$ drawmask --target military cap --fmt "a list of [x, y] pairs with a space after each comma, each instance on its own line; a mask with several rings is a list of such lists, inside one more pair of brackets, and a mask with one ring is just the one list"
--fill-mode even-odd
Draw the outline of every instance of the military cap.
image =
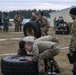
[[70, 10], [70, 14], [75, 15], [76, 15], [76, 7], [75, 7]]

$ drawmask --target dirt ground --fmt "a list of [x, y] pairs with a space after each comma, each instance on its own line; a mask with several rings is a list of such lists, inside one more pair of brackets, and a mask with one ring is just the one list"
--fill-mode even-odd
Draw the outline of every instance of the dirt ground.
[[[61, 73], [59, 74], [56, 75], [72, 75], [72, 71], [70, 70], [72, 70], [72, 66], [69, 62], [67, 56], [68, 51], [69, 53], [69, 49], [62, 49], [60, 53], [59, 52], [59, 56], [58, 54], [55, 58], [59, 65], [61, 69]], [[8, 40], [10, 41], [0, 41], [0, 54], [14, 53], [17, 53], [18, 49], [18, 45], [19, 41], [14, 41]], [[71, 37], [70, 35], [57, 35], [54, 33], [55, 31], [51, 29], [50, 29], [48, 33], [49, 35], [53, 35], [57, 37], [58, 37], [59, 41], [59, 44], [60, 48], [67, 47], [69, 47], [69, 45]], [[11, 29], [8, 33], [4, 32], [0, 32], [0, 39], [5, 38], [24, 38], [24, 34], [23, 33], [17, 34], [12, 34], [10, 33]], [[1, 56], [0, 59], [3, 57], [5, 56]], [[0, 75], [2, 75], [1, 73]], [[13, 31], [13, 30], [12, 29], [12, 31]]]

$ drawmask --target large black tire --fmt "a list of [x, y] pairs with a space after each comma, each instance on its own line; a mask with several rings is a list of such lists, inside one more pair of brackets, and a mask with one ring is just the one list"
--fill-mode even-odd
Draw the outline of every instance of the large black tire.
[[41, 32], [39, 27], [38, 24], [32, 21], [30, 22], [28, 22], [24, 25], [23, 30], [25, 36], [32, 35], [36, 37], [37, 38], [41, 37]]
[[23, 56], [15, 55], [13, 56], [7, 56], [1, 59], [1, 70], [4, 75], [37, 75], [38, 73], [38, 66], [36, 62], [30, 62], [26, 60], [30, 58], [33, 56]]
[[55, 34], [69, 34], [69, 31], [65, 30], [57, 30], [56, 29]]

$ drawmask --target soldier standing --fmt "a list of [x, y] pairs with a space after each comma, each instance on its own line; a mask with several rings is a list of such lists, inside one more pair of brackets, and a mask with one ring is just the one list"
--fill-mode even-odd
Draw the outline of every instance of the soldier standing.
[[72, 51], [76, 50], [76, 7], [75, 7], [70, 10], [70, 14], [71, 18], [75, 21], [72, 23], [72, 31], [71, 29], [72, 36], [71, 41], [69, 47], [71, 57], [73, 55]]
[[14, 17], [15, 28], [15, 32], [18, 32], [22, 30], [22, 23], [23, 19], [20, 13], [16, 13], [18, 14]]
[[37, 15], [33, 12], [32, 11], [32, 16], [30, 20], [31, 21], [35, 21], [36, 23], [37, 17], [38, 19]]
[[46, 18], [43, 13], [44, 12], [40, 12], [40, 14], [36, 22], [37, 22], [41, 30], [41, 34], [42, 36], [49, 35], [47, 33], [50, 26], [47, 19]]
[[2, 29], [6, 32], [8, 32], [8, 30], [9, 24], [8, 26], [9, 22], [9, 17], [7, 13], [4, 13], [3, 21], [4, 25], [4, 29]]
[[[23, 39], [27, 43], [25, 44], [25, 50], [29, 52], [33, 52], [33, 58], [31, 59], [31, 61], [38, 62], [38, 71], [39, 71], [39, 75], [44, 75], [45, 72], [45, 63], [44, 63], [44, 60], [51, 59], [54, 58], [54, 56], [58, 55], [60, 51], [59, 47], [55, 41], [56, 39], [54, 40], [55, 37], [54, 38], [50, 36], [45, 36], [40, 38], [36, 40], [34, 40], [35, 38], [31, 36], [28, 36]], [[57, 65], [58, 67], [57, 67], [57, 70], [59, 70], [59, 66]], [[47, 41], [43, 41], [44, 40], [47, 39]], [[39, 41], [39, 40], [41, 40]], [[43, 40], [42, 39], [43, 39]], [[42, 41], [41, 41], [42, 40]]]

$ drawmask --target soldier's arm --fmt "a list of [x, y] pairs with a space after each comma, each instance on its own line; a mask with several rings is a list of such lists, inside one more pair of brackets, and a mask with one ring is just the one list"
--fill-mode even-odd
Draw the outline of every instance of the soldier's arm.
[[45, 27], [43, 26], [48, 27], [50, 26], [46, 17], [42, 18], [44, 19], [42, 26]]
[[39, 23], [40, 19], [39, 15], [36, 20], [36, 23]]
[[71, 52], [75, 49], [73, 48], [76, 48], [76, 22], [73, 23], [72, 36], [69, 47], [69, 51]]
[[57, 42], [55, 43], [59, 44], [59, 41], [57, 37], [53, 36], [52, 38], [52, 42]]
[[17, 16], [14, 17], [14, 22], [17, 22], [18, 20]]
[[69, 51], [72, 52], [74, 48], [74, 40], [72, 36], [69, 47]]
[[35, 43], [33, 45], [33, 59], [32, 57], [33, 61], [37, 62], [39, 54], [38, 45], [39, 44]]

